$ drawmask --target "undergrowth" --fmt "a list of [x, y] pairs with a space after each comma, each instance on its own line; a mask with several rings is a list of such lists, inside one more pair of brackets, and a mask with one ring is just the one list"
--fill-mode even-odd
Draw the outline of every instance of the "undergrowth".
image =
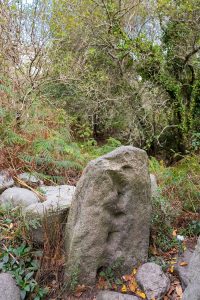
[[0, 243], [0, 271], [10, 273], [16, 281], [16, 282], [20, 289], [21, 293], [21, 299], [30, 299], [37, 300], [44, 299], [45, 295], [48, 293], [48, 289], [41, 287], [39, 283], [36, 279], [36, 275], [40, 267], [40, 257], [42, 256], [42, 252], [35, 249], [34, 248], [29, 236], [29, 232], [30, 226], [38, 227], [38, 223], [36, 219], [29, 222], [25, 221], [22, 215], [19, 210], [13, 209], [8, 209], [0, 207], [0, 224], [1, 228]]
[[159, 162], [154, 158], [150, 158], [150, 172], [154, 173], [157, 177], [159, 185], [157, 196], [153, 198], [152, 236], [151, 234], [153, 245], [165, 252], [180, 245], [175, 235], [172, 234], [175, 229], [179, 235], [183, 235], [185, 238], [197, 236], [200, 234], [200, 223], [199, 219], [200, 199], [200, 156], [196, 154], [197, 155], [191, 155], [186, 157], [171, 167], [166, 167], [163, 161]]

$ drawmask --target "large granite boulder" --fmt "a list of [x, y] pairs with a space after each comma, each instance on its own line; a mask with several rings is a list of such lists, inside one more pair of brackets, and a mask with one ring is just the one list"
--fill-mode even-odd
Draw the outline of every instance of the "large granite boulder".
[[1, 171], [0, 174], [0, 193], [1, 193], [6, 189], [13, 186], [14, 185], [14, 181], [7, 171], [3, 170], [5, 171]]
[[77, 268], [79, 273], [81, 282], [85, 284], [94, 284], [98, 270], [115, 262], [121, 260], [121, 271], [124, 273], [130, 273], [133, 267], [147, 260], [148, 255], [149, 237], [151, 214], [151, 194], [150, 177], [148, 171], [148, 158], [146, 152], [140, 149], [130, 146], [123, 146], [110, 153], [90, 162], [84, 171], [82, 177], [78, 183], [69, 214], [66, 230], [65, 242], [67, 255], [66, 274], [69, 280]]
[[2, 193], [0, 197], [0, 204], [3, 205], [11, 205], [14, 207], [25, 207], [35, 203], [39, 203], [39, 199], [35, 193], [27, 189], [23, 188], [15, 187], [11, 187], [13, 188], [9, 188]]
[[199, 237], [197, 245], [193, 254], [190, 260], [188, 270], [188, 285], [183, 294], [183, 300], [200, 300], [200, 256], [200, 237]]
[[7, 273], [0, 273], [0, 300], [19, 300], [21, 299], [20, 295], [20, 291], [11, 275]]

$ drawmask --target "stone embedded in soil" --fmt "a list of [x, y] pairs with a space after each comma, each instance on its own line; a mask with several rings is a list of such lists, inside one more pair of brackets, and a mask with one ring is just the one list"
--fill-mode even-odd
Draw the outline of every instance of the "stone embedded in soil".
[[[178, 259], [177, 264], [175, 264], [175, 270], [177, 273], [181, 281], [181, 283], [183, 290], [186, 288], [189, 283], [189, 268], [189, 263], [193, 254], [193, 251], [189, 249], [185, 251], [184, 252]], [[188, 265], [184, 266], [181, 266], [180, 263], [182, 262], [186, 262]]]
[[43, 183], [39, 178], [34, 175], [30, 174], [32, 173], [25, 172], [23, 173], [18, 175], [18, 178], [26, 183], [30, 185], [41, 185]]
[[136, 281], [144, 291], [146, 295], [148, 300], [150, 300], [154, 298], [157, 300], [162, 299], [162, 298], [167, 292], [170, 286], [170, 282], [169, 278], [165, 275], [160, 266], [154, 263], [144, 263], [141, 267], [139, 267], [136, 277]]
[[0, 174], [0, 193], [1, 193], [6, 189], [13, 186], [14, 185], [14, 181], [7, 171], [5, 170], [3, 171], [1, 171]]
[[0, 300], [19, 300], [21, 299], [20, 295], [20, 291], [11, 275], [7, 273], [0, 273]]
[[154, 174], [150, 174], [151, 186], [151, 191], [152, 197], [157, 197], [159, 194], [158, 186], [156, 176]]
[[106, 291], [101, 291], [101, 293], [100, 291], [96, 297], [96, 300], [141, 300], [138, 297], [126, 294], [116, 293], [118, 292]]
[[23, 188], [16, 187], [12, 187], [5, 190], [0, 196], [0, 204], [4, 206], [10, 205], [13, 207], [26, 207], [32, 204], [38, 203], [39, 201], [39, 199], [35, 193], [27, 189]]
[[192, 256], [189, 262], [188, 273], [189, 282], [188, 285], [183, 294], [183, 300], [200, 300], [200, 275], [199, 277], [200, 271], [200, 238], [199, 236], [198, 241], [196, 247]]
[[151, 213], [151, 196], [150, 177], [148, 171], [148, 158], [146, 152], [140, 149], [130, 146], [119, 148], [110, 153], [90, 162], [84, 171], [77, 185], [70, 210], [66, 230], [65, 242], [67, 255], [66, 272], [67, 277], [73, 277], [74, 269], [78, 268], [80, 277], [83, 284], [91, 285], [95, 283], [97, 273], [100, 268], [105, 267], [120, 260], [120, 270], [125, 274], [131, 272], [133, 267], [143, 262], [147, 261], [148, 254]]
[[44, 195], [47, 200], [41, 203], [35, 203], [23, 209], [23, 212], [27, 218], [38, 218], [40, 222], [43, 226], [40, 226], [36, 228], [32, 228], [31, 230], [33, 241], [42, 244], [44, 241], [44, 226], [50, 234], [52, 241], [55, 237], [56, 233], [56, 226], [60, 226], [60, 224], [65, 223], [71, 203], [75, 190], [75, 186], [63, 185], [60, 186], [41, 186], [41, 190], [46, 193]]

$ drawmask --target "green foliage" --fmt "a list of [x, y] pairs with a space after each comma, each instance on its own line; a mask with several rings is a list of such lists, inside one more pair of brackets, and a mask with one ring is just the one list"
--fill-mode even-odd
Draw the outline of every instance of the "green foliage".
[[103, 270], [99, 272], [99, 276], [105, 279], [109, 287], [112, 288], [113, 284], [117, 285], [121, 285], [124, 283], [121, 280], [121, 274], [122, 276], [120, 269], [123, 263], [124, 258], [119, 258], [113, 263], [109, 266]]
[[41, 253], [33, 249], [31, 244], [29, 241], [27, 228], [30, 226], [38, 226], [38, 222], [32, 220], [31, 223], [27, 223], [24, 219], [19, 210], [0, 208], [0, 212], [1, 234], [0, 240], [1, 244], [0, 259], [0, 270], [3, 272], [8, 272], [12, 275], [15, 280], [21, 291], [21, 299], [26, 299], [31, 293], [32, 297], [31, 299], [38, 300], [43, 299], [48, 292], [48, 290], [40, 286], [38, 282], [36, 281], [35, 276], [40, 267], [39, 258], [41, 255]]
[[68, 284], [70, 291], [74, 292], [77, 286], [79, 281], [79, 277], [80, 271], [79, 264], [78, 264], [72, 268], [74, 269], [72, 271], [71, 269], [70, 278]]
[[200, 198], [199, 189], [200, 189], [199, 182], [200, 166], [199, 155], [194, 155], [192, 156], [187, 156], [174, 166], [168, 168], [164, 167], [162, 163], [160, 165], [160, 169], [158, 164], [154, 159], [150, 161], [150, 170], [152, 170], [158, 175], [161, 190], [161, 194], [172, 204], [176, 201], [180, 204], [183, 209], [195, 212], [199, 209], [199, 196]]
[[[159, 188], [157, 197], [153, 197], [152, 234], [153, 241], [156, 246], [164, 251], [167, 251], [174, 247], [178, 247], [181, 252], [182, 248], [181, 244], [172, 234], [177, 218], [184, 214], [187, 211], [196, 213], [199, 208], [199, 201], [200, 197], [199, 190], [200, 190], [199, 181], [200, 167], [198, 155], [186, 157], [178, 163], [172, 167], [165, 167], [162, 161], [160, 163], [154, 158], [150, 158], [150, 172], [153, 172], [157, 176], [159, 183]], [[199, 221], [191, 221], [188, 225], [187, 221], [178, 231], [183, 236], [199, 236]]]
[[196, 220], [194, 220], [192, 221], [188, 224], [186, 228], [182, 228], [180, 231], [180, 233], [181, 235], [190, 237], [199, 236], [200, 234], [200, 221]]

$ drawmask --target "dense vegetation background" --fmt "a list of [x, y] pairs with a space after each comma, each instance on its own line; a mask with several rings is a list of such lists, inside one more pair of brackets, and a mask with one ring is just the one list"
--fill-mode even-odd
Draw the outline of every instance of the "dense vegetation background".
[[[199, 233], [198, 211], [200, 207], [200, 159], [199, 155], [200, 143], [200, 0], [42, 0], [24, 1], [5, 0], [0, 3], [0, 169], [10, 169], [15, 175], [21, 171], [29, 171], [37, 173], [46, 182], [76, 184], [83, 168], [89, 160], [108, 152], [122, 144], [127, 145], [131, 144], [146, 150], [150, 157], [150, 171], [157, 175], [160, 186], [160, 193], [154, 204], [154, 212], [152, 230], [153, 245], [165, 251], [174, 246], [174, 240], [170, 233], [174, 227], [181, 227], [180, 232], [191, 237]], [[0, 217], [5, 218], [5, 212], [0, 213]]]

